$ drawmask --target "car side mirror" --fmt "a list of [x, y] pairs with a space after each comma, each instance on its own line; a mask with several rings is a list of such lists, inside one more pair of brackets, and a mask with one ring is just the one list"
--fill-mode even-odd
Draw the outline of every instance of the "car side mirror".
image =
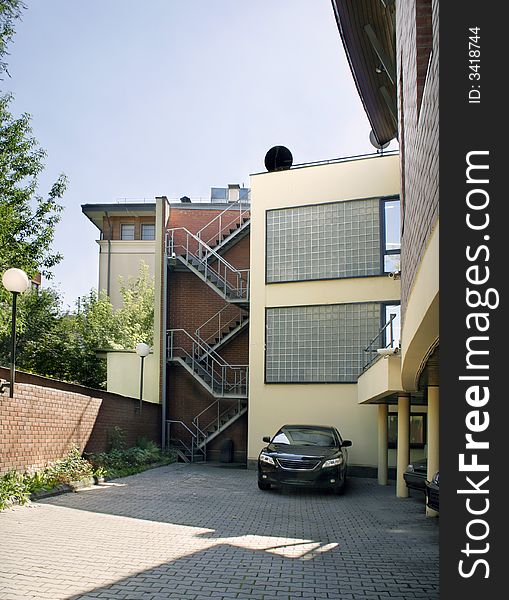
[[352, 441], [350, 440], [343, 440], [342, 444], [342, 447], [351, 447], [352, 445]]
[[269, 443], [271, 442], [271, 438], [268, 436], [264, 436], [262, 439], [263, 442]]

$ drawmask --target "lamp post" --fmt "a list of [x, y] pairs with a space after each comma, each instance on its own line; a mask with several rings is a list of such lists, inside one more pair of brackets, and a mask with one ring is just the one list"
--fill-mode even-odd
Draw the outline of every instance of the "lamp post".
[[16, 324], [17, 298], [18, 294], [26, 291], [30, 287], [30, 282], [27, 275], [23, 270], [15, 268], [10, 268], [2, 275], [2, 282], [5, 288], [13, 294], [11, 329], [11, 354], [9, 396], [12, 398], [14, 394], [15, 372], [16, 333]]
[[145, 357], [150, 353], [150, 347], [145, 343], [139, 343], [136, 347], [136, 351], [137, 355], [141, 358], [140, 383], [139, 407], [140, 413], [142, 406], [143, 384], [144, 361]]

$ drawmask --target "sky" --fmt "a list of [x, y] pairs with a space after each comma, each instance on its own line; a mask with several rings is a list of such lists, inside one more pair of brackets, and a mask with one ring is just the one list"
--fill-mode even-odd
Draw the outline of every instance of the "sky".
[[368, 139], [370, 128], [350, 72], [329, 0], [147, 0], [142, 2], [130, 0], [25, 0], [26, 7], [8, 56], [10, 78], [3, 81], [3, 89], [14, 93], [13, 113], [30, 113], [35, 137], [47, 153], [46, 168], [39, 180], [39, 193], [46, 194], [60, 173], [66, 173], [70, 183], [63, 200], [65, 210], [56, 230], [54, 248], [65, 256], [54, 270], [54, 279], [42, 283], [59, 289], [66, 305], [72, 307], [77, 297], [98, 286], [98, 231], [80, 211], [83, 203], [114, 203], [127, 198], [154, 200], [155, 196], [182, 197], [209, 197], [211, 187], [225, 187], [230, 183], [249, 185], [249, 174], [265, 170], [263, 162], [267, 150], [277, 144], [290, 148], [295, 164], [373, 152]]

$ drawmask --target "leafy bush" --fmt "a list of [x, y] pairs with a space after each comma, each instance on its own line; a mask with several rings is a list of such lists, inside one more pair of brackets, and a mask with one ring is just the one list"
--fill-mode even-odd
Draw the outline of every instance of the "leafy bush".
[[101, 469], [104, 476], [112, 478], [126, 476], [142, 471], [148, 466], [155, 464], [168, 464], [175, 461], [175, 457], [173, 453], [164, 453], [155, 443], [144, 438], [139, 438], [136, 446], [123, 450], [117, 448], [106, 452], [91, 455], [89, 459], [95, 469]]
[[56, 462], [49, 468], [48, 473], [49, 477], [61, 484], [68, 484], [74, 481], [78, 481], [91, 478], [93, 474], [93, 468], [90, 462], [89, 462], [82, 457], [78, 447], [74, 446], [69, 452], [66, 457]]
[[22, 504], [26, 504], [29, 499], [29, 492], [26, 488], [23, 475], [13, 470], [11, 470], [0, 478], [0, 511], [10, 506], [15, 503]]
[[[0, 477], [0, 511], [15, 504], [26, 504], [29, 500], [30, 494], [43, 490], [50, 490], [58, 486], [90, 478], [94, 475], [98, 477], [121, 477], [137, 473], [155, 464], [169, 464], [176, 461], [176, 456], [172, 453], [164, 453], [154, 442], [139, 438], [139, 445], [125, 450], [117, 448], [110, 451], [89, 456], [88, 460], [82, 457], [78, 448], [74, 446], [63, 459], [57, 461], [41, 470], [34, 473], [20, 473], [13, 470]], [[120, 428], [116, 428], [116, 443], [123, 443], [123, 432]]]
[[125, 432], [120, 426], [116, 426], [108, 431], [108, 447], [110, 451], [120, 451], [125, 449], [126, 442], [125, 439]]
[[74, 446], [63, 459], [57, 461], [41, 470], [34, 473], [20, 473], [13, 470], [0, 477], [0, 511], [16, 503], [25, 505], [31, 494], [38, 491], [52, 489], [60, 485], [91, 478], [93, 474], [93, 468], [91, 463], [81, 457], [79, 449]]

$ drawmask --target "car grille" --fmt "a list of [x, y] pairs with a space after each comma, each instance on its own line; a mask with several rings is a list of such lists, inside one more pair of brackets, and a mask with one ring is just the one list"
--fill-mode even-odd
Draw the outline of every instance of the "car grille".
[[278, 463], [283, 469], [292, 470], [312, 470], [317, 467], [321, 460], [313, 459], [292, 460], [284, 459], [278, 459]]

